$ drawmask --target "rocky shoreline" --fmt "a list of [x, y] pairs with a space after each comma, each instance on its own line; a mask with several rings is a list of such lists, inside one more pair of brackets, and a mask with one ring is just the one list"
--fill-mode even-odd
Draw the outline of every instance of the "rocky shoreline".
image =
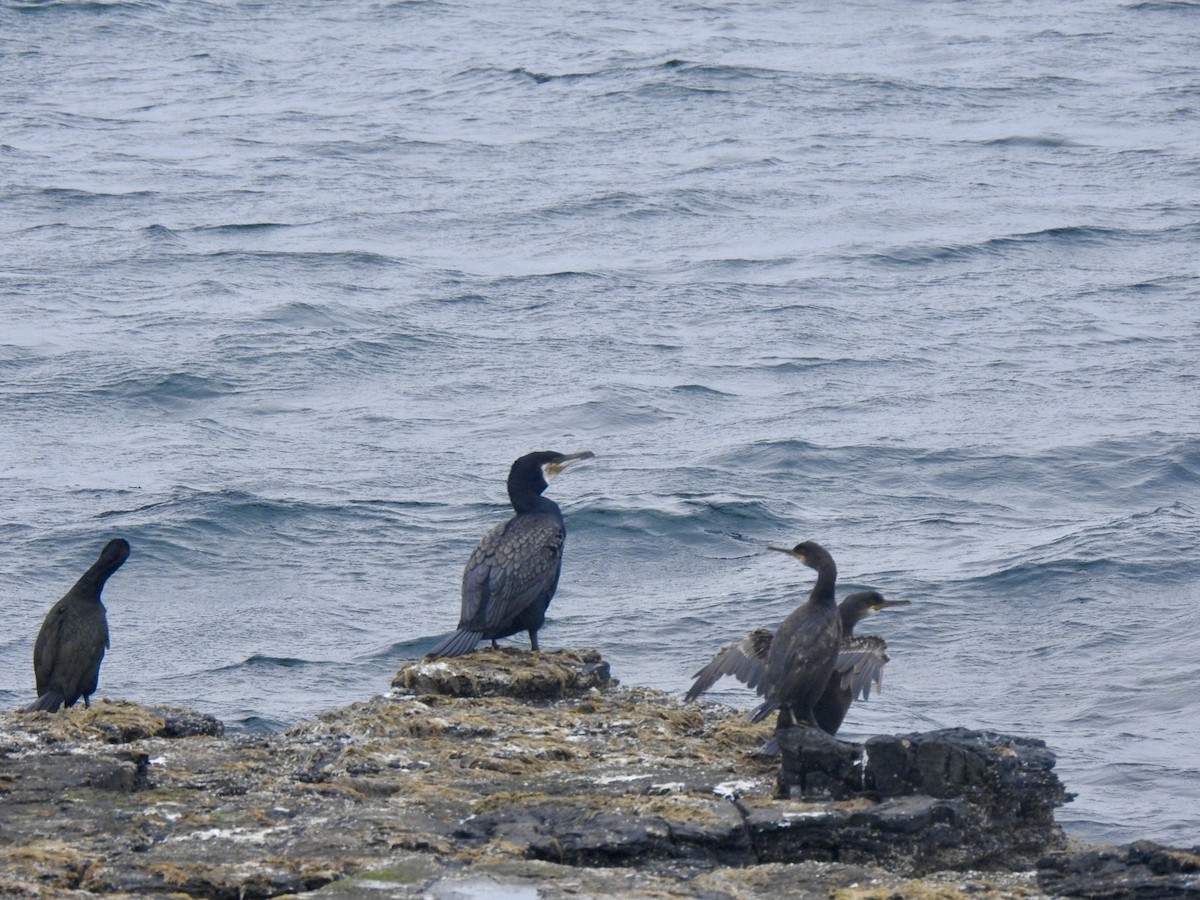
[[1122, 848], [1071, 847], [1052, 815], [1069, 797], [1053, 772], [1054, 756], [1040, 741], [962, 730], [878, 737], [857, 746], [794, 729], [782, 735], [783, 760], [755, 754], [770, 730], [723, 706], [684, 702], [661, 692], [618, 686], [595, 651], [540, 653], [504, 649], [402, 666], [388, 695], [330, 711], [275, 735], [227, 735], [217, 720], [187, 711], [103, 701], [86, 710], [0, 716], [0, 893], [17, 896], [164, 895], [233, 898], [297, 894], [385, 897], [957, 897], [1159, 897], [1200, 895], [1200, 849], [1169, 849], [1142, 841]]

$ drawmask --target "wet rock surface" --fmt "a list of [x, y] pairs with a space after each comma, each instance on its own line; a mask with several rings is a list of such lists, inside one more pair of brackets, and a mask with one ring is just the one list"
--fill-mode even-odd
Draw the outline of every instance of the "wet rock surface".
[[[771, 727], [747, 724], [741, 714], [719, 706], [688, 704], [659, 692], [617, 686], [594, 651], [531, 654], [520, 650], [484, 650], [455, 660], [417, 661], [400, 668], [392, 694], [331, 711], [276, 735], [223, 735], [217, 722], [183, 712], [106, 701], [56, 714], [0, 714], [0, 893], [50, 896], [56, 893], [265, 897], [306, 891], [375, 897], [676, 895], [713, 897], [840, 896], [884, 897], [932, 891], [938, 896], [1037, 896], [1030, 860], [1063, 844], [1049, 811], [1066, 797], [1052, 772], [1053, 756], [1035, 742], [966, 732], [881, 738], [848, 752], [853, 776], [838, 789], [774, 798], [783, 781], [779, 760], [756, 755]], [[784, 765], [798, 779], [820, 780], [795, 758]]]
[[1200, 897], [1200, 845], [1187, 850], [1164, 847], [1149, 841], [1138, 841], [1126, 846], [1091, 848], [1071, 853], [1057, 853], [1042, 859], [1038, 865], [1038, 881], [1043, 890], [1056, 896], [1099, 898], [1107, 900], [1156, 900], [1169, 898]]

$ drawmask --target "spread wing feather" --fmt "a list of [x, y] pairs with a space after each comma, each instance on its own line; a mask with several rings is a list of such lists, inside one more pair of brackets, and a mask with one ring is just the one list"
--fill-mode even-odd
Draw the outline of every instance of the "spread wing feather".
[[693, 700], [706, 691], [718, 680], [725, 675], [732, 675], [761, 695], [764, 691], [767, 661], [773, 634], [769, 629], [755, 629], [740, 641], [721, 648], [711, 662], [693, 676], [696, 680], [686, 695], [686, 700]]
[[884, 640], [877, 636], [865, 635], [845, 638], [841, 644], [835, 668], [841, 675], [841, 687], [851, 690], [853, 698], [867, 700], [873, 683], [878, 691], [882, 691], [882, 674], [885, 664], [889, 661]]

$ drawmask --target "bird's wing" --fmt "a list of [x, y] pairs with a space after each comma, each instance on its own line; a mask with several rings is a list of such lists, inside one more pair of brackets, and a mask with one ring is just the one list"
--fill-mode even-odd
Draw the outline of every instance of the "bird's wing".
[[565, 532], [562, 522], [551, 516], [520, 516], [494, 528], [485, 535], [473, 552], [464, 571], [462, 590], [462, 606], [459, 627], [481, 632], [488, 632], [505, 626], [532, 604], [549, 598], [553, 593], [559, 577]]
[[52, 674], [63, 640], [62, 631], [67, 618], [67, 604], [61, 599], [48, 613], [42, 625], [35, 643], [34, 654], [34, 664], [36, 685], [39, 695], [44, 690]]
[[840, 646], [835, 669], [841, 676], [841, 687], [851, 690], [854, 699], [868, 700], [872, 684], [880, 691], [882, 690], [882, 671], [889, 658], [886, 652], [886, 643], [881, 637], [870, 635], [845, 637]]
[[696, 680], [686, 695], [686, 700], [693, 700], [706, 691], [719, 679], [726, 675], [732, 675], [762, 695], [766, 671], [766, 664], [773, 633], [767, 629], [755, 629], [740, 641], [721, 648], [711, 662], [693, 676]]

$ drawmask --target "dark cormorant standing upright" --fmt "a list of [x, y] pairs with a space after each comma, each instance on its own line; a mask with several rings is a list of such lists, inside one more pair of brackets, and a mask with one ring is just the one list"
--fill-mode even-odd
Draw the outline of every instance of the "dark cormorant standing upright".
[[35, 643], [34, 666], [38, 699], [25, 710], [56, 712], [61, 706], [72, 707], [81, 696], [87, 709], [90, 705], [89, 698], [96, 690], [100, 666], [109, 641], [105, 608], [101, 601], [101, 592], [107, 580], [126, 560], [130, 551], [129, 542], [119, 538], [108, 542], [97, 560], [47, 614]]
[[[852, 702], [857, 698], [868, 699], [872, 684], [881, 689], [883, 667], [889, 659], [884, 639], [875, 635], [855, 636], [853, 632], [859, 622], [882, 609], [909, 605], [909, 601], [887, 601], [879, 592], [871, 590], [849, 595], [837, 606], [842, 625], [842, 636], [836, 663], [823, 692], [814, 707], [815, 723], [828, 734], [836, 734]], [[740, 641], [722, 648], [710, 663], [694, 675], [696, 680], [685, 697], [693, 701], [723, 676], [732, 675], [762, 695], [768, 656], [774, 634], [768, 629], [759, 628], [753, 631]], [[765, 705], [754, 712], [760, 718], [775, 707]]]
[[781, 623], [768, 649], [763, 689], [766, 702], [754, 717], [755, 722], [764, 717], [774, 708], [779, 707], [778, 728], [784, 728], [796, 723], [815, 724], [814, 706], [823, 692], [834, 667], [842, 634], [842, 627], [835, 600], [836, 566], [831, 555], [816, 542], [805, 541], [790, 549], [772, 547], [768, 549], [788, 554], [817, 571], [817, 579], [807, 601], [795, 610]]
[[589, 451], [567, 454], [544, 450], [526, 455], [513, 462], [507, 481], [508, 494], [516, 515], [487, 533], [472, 553], [463, 574], [461, 615], [457, 631], [437, 644], [426, 657], [455, 656], [471, 651], [480, 640], [490, 639], [495, 648], [497, 639], [527, 630], [532, 650], [539, 650], [537, 635], [559, 580], [565, 532], [563, 516], [557, 504], [542, 495], [550, 480], [571, 464], [595, 456]]
[[885, 640], [875, 635], [854, 636], [854, 628], [859, 622], [882, 609], [910, 605], [908, 600], [888, 601], [875, 590], [850, 594], [839, 605], [843, 635], [834, 672], [814, 708], [816, 724], [831, 736], [837, 733], [852, 702], [857, 698], [868, 699], [873, 682], [881, 691], [883, 667], [888, 660]]

